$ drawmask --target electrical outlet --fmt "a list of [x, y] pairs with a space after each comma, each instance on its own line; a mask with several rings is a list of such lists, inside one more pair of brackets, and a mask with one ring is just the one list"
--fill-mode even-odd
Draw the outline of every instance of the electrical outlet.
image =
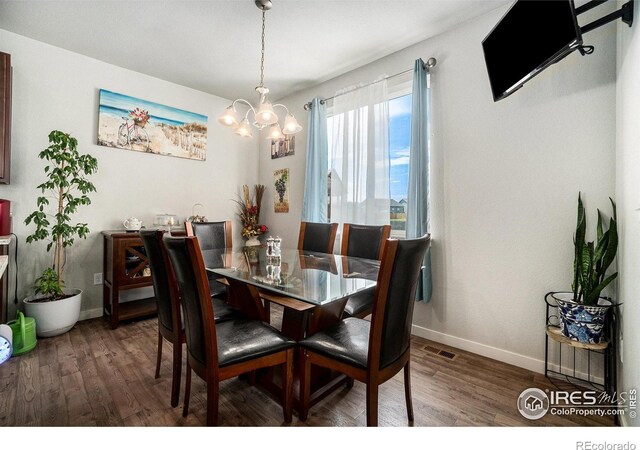
[[101, 273], [94, 273], [93, 277], [93, 281], [94, 285], [99, 285], [103, 283], [103, 274]]

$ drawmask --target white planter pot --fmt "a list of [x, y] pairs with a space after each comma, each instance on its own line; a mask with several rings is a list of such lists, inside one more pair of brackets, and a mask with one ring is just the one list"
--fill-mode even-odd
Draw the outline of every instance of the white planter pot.
[[246, 241], [245, 245], [248, 246], [260, 246], [261, 244], [257, 237], [255, 236], [252, 237]]
[[50, 337], [62, 334], [70, 330], [77, 322], [79, 318], [81, 306], [82, 291], [78, 289], [64, 289], [63, 292], [72, 296], [64, 299], [46, 302], [33, 302], [34, 296], [28, 297], [24, 301], [26, 316], [34, 318], [36, 323], [36, 333], [38, 337]]

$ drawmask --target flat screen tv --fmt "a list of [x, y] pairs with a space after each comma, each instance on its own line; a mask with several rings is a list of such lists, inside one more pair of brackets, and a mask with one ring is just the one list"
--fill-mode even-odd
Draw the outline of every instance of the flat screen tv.
[[582, 36], [577, 21], [573, 0], [536, 1], [530, 0], [517, 0], [482, 42], [486, 64], [494, 100], [498, 101], [508, 96], [520, 88], [524, 84], [551, 64], [555, 63], [582, 45]]

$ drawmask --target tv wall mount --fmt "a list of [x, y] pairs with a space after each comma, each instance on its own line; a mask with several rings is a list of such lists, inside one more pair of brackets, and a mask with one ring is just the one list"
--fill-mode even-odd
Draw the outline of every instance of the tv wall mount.
[[[620, 9], [588, 24], [581, 28], [581, 32], [584, 34], [619, 18], [625, 23], [630, 26], [632, 26], [633, 20], [634, 4], [634, 0], [631, 0], [622, 5]], [[609, 0], [592, 0], [575, 9], [576, 15], [579, 15], [607, 2]]]
[[[632, 26], [634, 13], [634, 0], [631, 0], [622, 5], [620, 9], [596, 20], [580, 28], [581, 33], [584, 34], [615, 20], [620, 19], [630, 27]], [[592, 0], [575, 9], [576, 16], [588, 11], [608, 1], [609, 0]], [[578, 48], [581, 54], [584, 55], [593, 53], [595, 47], [586, 45]]]

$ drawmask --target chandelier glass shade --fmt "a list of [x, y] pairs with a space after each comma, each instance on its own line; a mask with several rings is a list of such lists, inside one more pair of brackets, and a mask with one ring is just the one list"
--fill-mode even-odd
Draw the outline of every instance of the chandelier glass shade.
[[[253, 115], [252, 125], [260, 130], [269, 127], [266, 139], [283, 139], [287, 135], [296, 134], [303, 129], [284, 104], [272, 104], [268, 99], [269, 89], [264, 86], [265, 23], [265, 12], [271, 8], [272, 4], [270, 0], [255, 0], [256, 6], [262, 10], [261, 62], [260, 83], [255, 89], [259, 95], [259, 102], [256, 108], [249, 101], [242, 99], [235, 99], [218, 118], [218, 122], [223, 125], [234, 129], [235, 133], [243, 137], [252, 137], [249, 115]], [[248, 109], [242, 120], [238, 120], [237, 104], [246, 105]], [[277, 108], [284, 109], [286, 115], [282, 128], [280, 124], [280, 120], [275, 110]]]

